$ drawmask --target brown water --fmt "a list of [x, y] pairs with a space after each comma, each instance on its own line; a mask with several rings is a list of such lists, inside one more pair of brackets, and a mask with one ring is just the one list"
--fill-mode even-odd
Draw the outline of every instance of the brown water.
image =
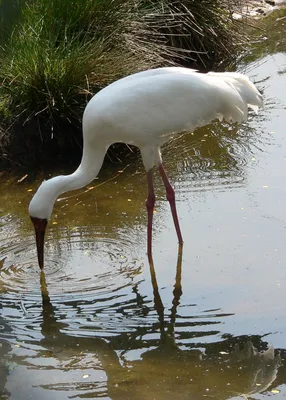
[[67, 399], [90, 398], [130, 400], [201, 399], [257, 399], [286, 397], [286, 247], [286, 216], [285, 211], [286, 189], [286, 60], [285, 19], [275, 20], [286, 15], [283, 10], [271, 16], [263, 38], [239, 68], [253, 79], [265, 96], [265, 108], [257, 116], [251, 115], [248, 123], [237, 127], [214, 124], [188, 135], [183, 135], [165, 147], [163, 154], [165, 165], [177, 193], [178, 209], [184, 240], [183, 252], [178, 254], [177, 241], [168, 204], [160, 180], [156, 179], [157, 200], [154, 221], [154, 268], [149, 266], [146, 255], [146, 178], [140, 159], [134, 154], [125, 161], [106, 165], [94, 183], [97, 188], [70, 193], [56, 205], [47, 234], [45, 275], [40, 275], [37, 265], [33, 231], [27, 213], [28, 202], [43, 176], [39, 174], [36, 180], [30, 174], [23, 182], [16, 182], [21, 176], [2, 177], [0, 199], [0, 399]]

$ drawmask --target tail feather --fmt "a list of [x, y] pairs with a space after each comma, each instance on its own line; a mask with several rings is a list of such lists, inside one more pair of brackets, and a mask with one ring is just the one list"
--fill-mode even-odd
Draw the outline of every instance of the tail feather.
[[239, 73], [232, 72], [228, 72], [220, 73], [211, 72], [206, 75], [218, 77], [224, 81], [238, 92], [242, 99], [246, 104], [249, 108], [253, 109], [257, 113], [259, 108], [263, 108], [263, 97], [255, 86], [248, 77]]

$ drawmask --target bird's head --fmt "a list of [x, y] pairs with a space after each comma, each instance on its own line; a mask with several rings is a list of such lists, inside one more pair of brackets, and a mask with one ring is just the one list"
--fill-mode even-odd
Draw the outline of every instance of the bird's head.
[[50, 186], [49, 181], [44, 181], [42, 183], [33, 197], [29, 205], [29, 214], [35, 230], [38, 261], [40, 269], [43, 269], [44, 265], [44, 240], [46, 228], [47, 224], [52, 212], [55, 199], [54, 193]]

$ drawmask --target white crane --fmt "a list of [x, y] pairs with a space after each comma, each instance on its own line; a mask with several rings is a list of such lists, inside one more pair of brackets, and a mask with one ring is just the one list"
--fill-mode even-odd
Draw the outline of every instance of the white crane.
[[207, 124], [216, 119], [237, 122], [247, 119], [249, 106], [257, 112], [258, 108], [263, 106], [262, 96], [247, 76], [237, 73], [217, 73], [211, 72], [203, 74], [191, 69], [176, 67], [168, 67], [144, 71], [123, 78], [111, 84], [96, 94], [88, 103], [83, 114], [83, 136], [84, 142], [82, 160], [76, 171], [70, 175], [58, 176], [43, 182], [38, 189], [31, 201], [29, 207], [29, 213], [35, 229], [39, 267], [42, 269], [44, 265], [44, 240], [45, 230], [56, 200], [59, 195], [68, 191], [78, 189], [90, 183], [99, 173], [108, 147], [115, 142], [122, 142], [136, 146], [140, 149], [144, 165], [147, 173], [148, 193], [146, 204], [148, 214], [147, 243], [147, 252], [150, 257], [152, 250], [152, 224], [155, 199], [152, 174], [153, 165], [156, 164], [166, 189], [166, 195], [169, 202], [179, 243], [183, 242], [176, 209], [174, 191], [163, 168], [160, 147], [175, 134], [185, 131], [192, 131], [196, 128]]

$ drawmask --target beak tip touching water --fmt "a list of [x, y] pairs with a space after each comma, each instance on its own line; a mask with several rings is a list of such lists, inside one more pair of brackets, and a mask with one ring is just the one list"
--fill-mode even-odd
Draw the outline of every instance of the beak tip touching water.
[[44, 265], [44, 242], [45, 232], [48, 220], [34, 217], [31, 217], [31, 220], [34, 226], [36, 239], [37, 252], [39, 268], [43, 271]]

